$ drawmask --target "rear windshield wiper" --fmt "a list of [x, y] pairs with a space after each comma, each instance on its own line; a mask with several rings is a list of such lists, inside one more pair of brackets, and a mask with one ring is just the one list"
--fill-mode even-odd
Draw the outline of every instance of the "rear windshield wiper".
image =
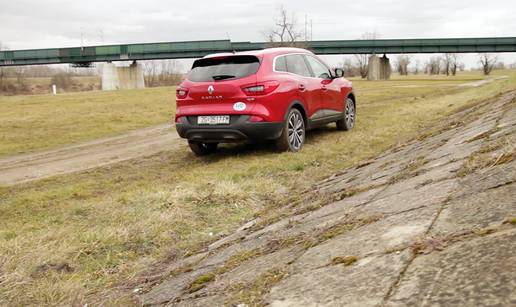
[[214, 80], [218, 80], [229, 79], [237, 77], [233, 75], [228, 75], [222, 74], [224, 75], [216, 75], [212, 76], [212, 79]]

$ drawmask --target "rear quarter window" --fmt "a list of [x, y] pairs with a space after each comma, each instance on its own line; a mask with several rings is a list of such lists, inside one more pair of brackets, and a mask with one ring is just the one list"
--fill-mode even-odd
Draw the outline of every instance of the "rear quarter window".
[[275, 70], [277, 71], [284, 72], [288, 72], [286, 62], [286, 58], [285, 56], [281, 56], [281, 57], [276, 58], [275, 65]]
[[299, 54], [294, 54], [296, 55], [289, 55], [285, 57], [286, 59], [286, 63], [288, 72], [302, 76], [308, 77], [312, 77], [311, 73], [308, 67], [307, 66], [303, 56]]
[[246, 77], [256, 73], [260, 66], [260, 60], [255, 56], [229, 56], [225, 57], [207, 58], [196, 60], [193, 64], [192, 69], [187, 77], [190, 81], [199, 82], [205, 82], [223, 80], [236, 79]]

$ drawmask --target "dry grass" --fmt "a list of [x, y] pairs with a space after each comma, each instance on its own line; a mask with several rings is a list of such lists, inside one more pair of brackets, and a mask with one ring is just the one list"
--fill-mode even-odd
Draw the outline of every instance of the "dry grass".
[[212, 281], [218, 276], [225, 273], [230, 271], [239, 266], [244, 262], [248, 260], [256, 257], [265, 253], [265, 251], [258, 249], [253, 250], [240, 252], [233, 255], [224, 263], [224, 265], [216, 269], [209, 273], [202, 275], [197, 278], [188, 286], [186, 290], [190, 293], [195, 292], [205, 287], [208, 283]]
[[50, 148], [97, 138], [119, 134], [131, 130], [171, 121], [174, 113], [175, 91], [174, 87], [163, 87], [150, 89], [102, 92], [98, 91], [94, 92], [71, 93], [55, 95], [9, 96], [0, 96], [0, 156]]
[[417, 158], [411, 161], [406, 165], [405, 165], [403, 169], [390, 179], [390, 183], [394, 183], [419, 175], [420, 168], [426, 164], [428, 162], [423, 158], [425, 157], [417, 157]]
[[266, 306], [267, 304], [263, 300], [264, 294], [268, 293], [272, 287], [281, 281], [288, 273], [280, 268], [273, 268], [260, 275], [254, 280], [247, 284], [240, 284], [232, 285], [231, 292], [226, 301], [225, 305], [230, 306], [237, 306], [241, 304], [247, 306]]
[[505, 224], [516, 225], [516, 217], [509, 217], [505, 219], [503, 223]]
[[355, 263], [359, 259], [355, 256], [340, 256], [333, 258], [331, 263], [334, 265], [342, 264], [345, 266], [349, 266]]
[[[185, 146], [147, 158], [130, 161], [77, 174], [71, 174], [7, 188], [0, 188], [0, 305], [82, 305], [93, 302], [106, 305], [128, 305], [131, 301], [131, 289], [119, 288], [139, 277], [157, 264], [183, 255], [221, 235], [228, 233], [259, 212], [279, 216], [287, 196], [308, 188], [318, 181], [340, 169], [350, 166], [416, 136], [421, 129], [442, 119], [456, 110], [515, 87], [516, 74], [511, 71], [511, 79], [501, 80], [479, 88], [457, 88], [445, 85], [453, 81], [418, 80], [374, 82], [356, 81], [358, 101], [358, 121], [355, 130], [349, 133], [338, 132], [332, 127], [309, 133], [306, 146], [300, 153], [275, 153], [270, 147], [224, 146], [218, 154], [204, 158], [195, 158]], [[133, 125], [147, 125], [171, 117], [172, 89], [166, 88], [152, 90], [70, 95], [56, 110], [78, 114], [84, 113], [90, 101], [104, 111], [95, 110], [96, 126], [104, 121], [111, 129], [102, 128], [91, 134], [80, 134], [85, 138], [125, 129]], [[11, 140], [10, 147], [3, 145], [3, 153], [44, 146], [36, 138], [23, 136], [33, 124], [21, 125], [17, 129], [3, 123], [5, 117], [22, 124], [32, 105], [40, 122], [45, 123], [46, 134], [39, 136], [43, 139], [63, 133], [65, 128], [49, 125], [53, 119], [66, 126], [48, 107], [39, 109], [36, 101], [26, 102], [20, 97], [12, 97], [11, 103], [28, 104], [16, 112], [1, 99], [0, 107], [13, 113], [2, 118], [1, 134], [17, 134], [30, 145], [21, 145]], [[245, 295], [280, 280], [283, 273], [273, 272], [258, 279]], [[421, 87], [395, 87], [406, 83], [421, 83]], [[62, 138], [56, 137], [61, 143], [78, 137], [72, 134]], [[148, 99], [148, 105], [135, 103], [139, 99]], [[78, 123], [80, 127], [89, 127], [86, 121]], [[112, 118], [124, 118], [118, 124]]]
[[480, 170], [511, 162], [516, 159], [516, 140], [512, 137], [504, 137], [496, 141], [487, 142], [480, 150], [469, 157], [458, 171], [457, 174], [460, 178]]
[[206, 284], [210, 282], [215, 279], [216, 275], [213, 273], [209, 273], [200, 276], [193, 281], [186, 290], [189, 292], [187, 293], [192, 293], [198, 291], [206, 286]]

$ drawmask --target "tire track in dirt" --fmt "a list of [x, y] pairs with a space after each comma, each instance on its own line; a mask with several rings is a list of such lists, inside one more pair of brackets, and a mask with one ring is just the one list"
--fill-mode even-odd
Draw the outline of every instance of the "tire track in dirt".
[[180, 138], [171, 124], [160, 125], [130, 132], [122, 135], [100, 139], [41, 152], [16, 155], [10, 157], [0, 158], [0, 185], [12, 185], [32, 181], [57, 175], [81, 171], [139, 157], [152, 155], [159, 152], [176, 148], [180, 143]]

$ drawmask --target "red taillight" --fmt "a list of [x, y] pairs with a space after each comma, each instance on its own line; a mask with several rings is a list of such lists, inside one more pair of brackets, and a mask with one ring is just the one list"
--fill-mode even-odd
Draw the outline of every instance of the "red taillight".
[[274, 91], [279, 86], [279, 82], [275, 81], [267, 81], [259, 83], [258, 83], [254, 85], [249, 85], [242, 87], [243, 92], [247, 95], [250, 96], [257, 96], [266, 95]]
[[176, 89], [176, 97], [179, 99], [183, 99], [187, 97], [188, 93], [188, 89], [180, 87]]
[[176, 117], [175, 121], [176, 123], [180, 123], [182, 120], [183, 116], [179, 116], [177, 117]]
[[263, 118], [259, 116], [254, 116], [254, 115], [250, 117], [249, 120], [251, 122], [261, 122], [265, 120]]

